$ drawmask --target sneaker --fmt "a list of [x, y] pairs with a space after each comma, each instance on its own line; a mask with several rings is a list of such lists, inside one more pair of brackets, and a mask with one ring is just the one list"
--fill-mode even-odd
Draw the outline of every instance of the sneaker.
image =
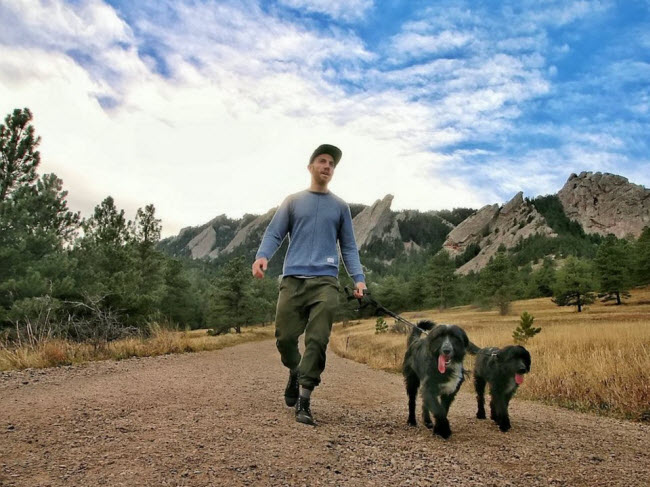
[[289, 379], [287, 385], [285, 389], [285, 402], [287, 406], [292, 407], [296, 405], [299, 395], [298, 370], [291, 370], [289, 375]]
[[310, 409], [310, 398], [299, 397], [299, 398], [296, 404], [296, 420], [301, 423], [315, 426], [315, 422], [312, 416]]

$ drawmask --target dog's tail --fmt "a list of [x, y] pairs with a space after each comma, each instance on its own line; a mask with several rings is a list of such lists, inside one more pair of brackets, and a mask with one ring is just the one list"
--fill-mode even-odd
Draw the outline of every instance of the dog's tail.
[[469, 340], [469, 344], [466, 348], [466, 351], [472, 355], [476, 355], [480, 352], [481, 348], [477, 346], [477, 345], [470, 341]]
[[418, 322], [416, 326], [412, 331], [408, 338], [407, 345], [409, 346], [415, 341], [419, 339], [422, 335], [422, 331], [430, 331], [436, 326], [435, 322], [427, 320], [423, 320]]

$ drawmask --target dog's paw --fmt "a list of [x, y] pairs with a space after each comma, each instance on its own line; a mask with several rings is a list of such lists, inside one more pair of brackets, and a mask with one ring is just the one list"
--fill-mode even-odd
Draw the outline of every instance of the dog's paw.
[[410, 417], [407, 421], [407, 425], [413, 427], [417, 426], [417, 421], [414, 419], [410, 419]]
[[434, 428], [434, 427], [433, 423], [429, 421], [430, 422], [426, 422], [425, 420], [424, 425], [427, 429], [431, 429], [430, 430]]
[[510, 422], [499, 423], [499, 429], [504, 433], [510, 430], [511, 428]]
[[448, 439], [451, 435], [451, 431], [448, 422], [446, 423], [440, 424], [436, 424], [433, 430], [434, 435], [436, 435], [440, 436], [444, 439]]
[[485, 411], [478, 411], [476, 415], [477, 419], [482, 419], [480, 420], [486, 419], [486, 416]]

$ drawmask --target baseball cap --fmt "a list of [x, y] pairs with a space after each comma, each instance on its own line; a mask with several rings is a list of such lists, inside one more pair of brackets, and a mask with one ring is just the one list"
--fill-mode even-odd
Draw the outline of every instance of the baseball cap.
[[342, 151], [338, 147], [328, 144], [322, 144], [314, 150], [309, 160], [310, 165], [318, 155], [325, 154], [332, 156], [335, 165], [338, 164], [342, 156]]

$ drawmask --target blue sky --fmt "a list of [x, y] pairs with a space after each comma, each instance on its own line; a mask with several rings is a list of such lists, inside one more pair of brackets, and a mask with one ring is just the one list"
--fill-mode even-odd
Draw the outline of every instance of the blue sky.
[[650, 186], [650, 1], [403, 1], [343, 0], [204, 1], [0, 0], [0, 113], [26, 106], [34, 112], [36, 129], [42, 137], [43, 171], [59, 174], [69, 191], [69, 205], [87, 215], [109, 193], [130, 214], [143, 205], [154, 202], [167, 236], [184, 226], [200, 224], [223, 212], [231, 216], [263, 212], [308, 184], [307, 159], [314, 147], [324, 142], [340, 145], [344, 155], [330, 188], [348, 201], [369, 204], [388, 193], [395, 195], [393, 208], [439, 209], [504, 202], [521, 190], [530, 197], [558, 191], [572, 172], [605, 171], [623, 175], [635, 183]]

